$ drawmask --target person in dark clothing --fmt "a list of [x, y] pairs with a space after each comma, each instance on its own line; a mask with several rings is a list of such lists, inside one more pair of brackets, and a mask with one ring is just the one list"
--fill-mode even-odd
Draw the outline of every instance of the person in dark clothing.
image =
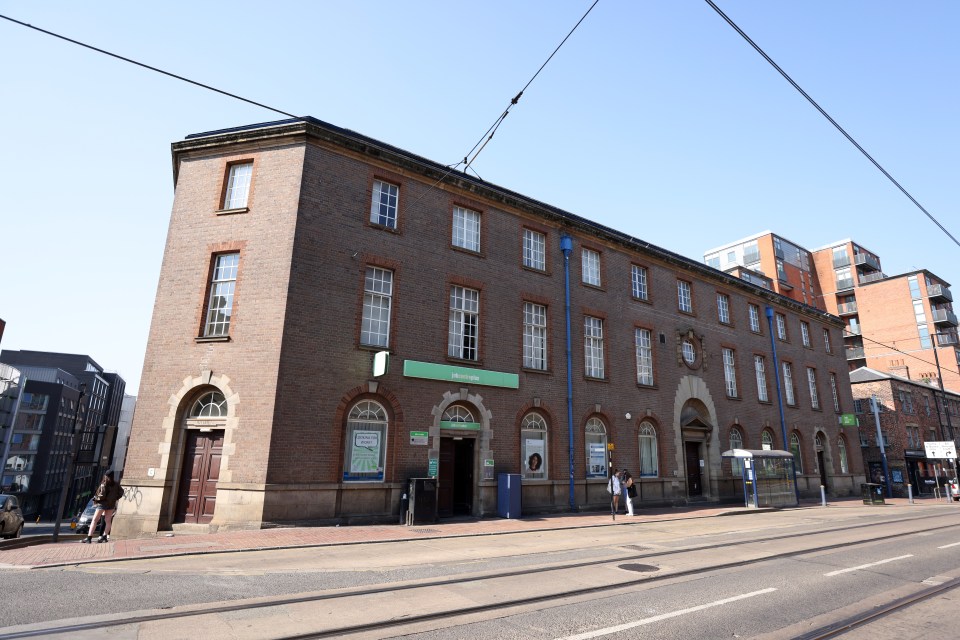
[[116, 510], [117, 503], [124, 493], [120, 484], [114, 480], [114, 474], [113, 470], [108, 470], [104, 475], [93, 499], [96, 510], [87, 535], [81, 542], [90, 544], [93, 532], [95, 532], [101, 518], [103, 518], [105, 523], [104, 532], [98, 537], [97, 542], [101, 543], [109, 540], [113, 518]]

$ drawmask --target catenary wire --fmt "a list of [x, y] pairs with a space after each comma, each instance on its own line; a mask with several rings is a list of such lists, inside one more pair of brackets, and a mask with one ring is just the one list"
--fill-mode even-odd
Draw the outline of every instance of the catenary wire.
[[[932, 367], [938, 367], [938, 365], [932, 362], [927, 361], [913, 354], [914, 353], [904, 351], [892, 346], [861, 335], [850, 334], [844, 329], [844, 337], [859, 337], [865, 340], [891, 350], [895, 352], [918, 360]], [[960, 373], [960, 363], [957, 363], [957, 370], [943, 365], [944, 364], [939, 365], [939, 369], [946, 369], [952, 373], [955, 372]], [[926, 351], [926, 349], [921, 349], [921, 351]]]
[[62, 40], [144, 68], [232, 98], [299, 120], [303, 118], [282, 110], [243, 97], [191, 79], [164, 70], [88, 44], [35, 26], [15, 19], [5, 15], [0, 14], [0, 18]]
[[838, 123], [804, 90], [761, 48], [711, 0], [704, 0], [735, 30], [772, 66], [812, 105], [852, 144], [893, 184], [948, 237], [960, 247], [960, 242], [925, 208], [881, 165]]

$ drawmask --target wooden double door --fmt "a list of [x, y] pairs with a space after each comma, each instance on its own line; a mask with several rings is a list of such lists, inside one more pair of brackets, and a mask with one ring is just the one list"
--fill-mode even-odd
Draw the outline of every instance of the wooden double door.
[[218, 430], [207, 432], [188, 429], [187, 434], [175, 517], [174, 521], [180, 523], [206, 524], [212, 521], [215, 511], [217, 486], [223, 450], [224, 430]]

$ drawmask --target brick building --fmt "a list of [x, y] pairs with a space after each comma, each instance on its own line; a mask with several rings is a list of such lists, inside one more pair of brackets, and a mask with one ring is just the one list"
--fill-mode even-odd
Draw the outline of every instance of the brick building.
[[[123, 502], [113, 530], [126, 536], [184, 525], [187, 529], [250, 528], [277, 522], [341, 522], [395, 518], [408, 477], [438, 476], [440, 515], [495, 513], [498, 472], [522, 473], [525, 512], [602, 507], [607, 504], [607, 450], [639, 480], [638, 505], [743, 499], [738, 475], [720, 453], [731, 448], [793, 448], [800, 458], [799, 487], [804, 494], [818, 495], [821, 481], [835, 494], [855, 493], [864, 477], [854, 435], [840, 431], [838, 414], [852, 409], [839, 319], [763, 288], [574, 215], [361, 135], [308, 118], [198, 134], [173, 145], [175, 197], [125, 471], [125, 485], [135, 488], [136, 501]], [[786, 382], [785, 444], [777, 411], [777, 374]], [[769, 306], [780, 366], [775, 366], [765, 311]], [[383, 352], [390, 353], [386, 371], [374, 370]]]
[[[908, 495], [907, 484], [913, 485], [913, 495], [931, 494], [939, 476], [940, 483], [954, 474], [952, 465], [945, 460], [926, 459], [924, 441], [952, 441], [960, 424], [960, 395], [948, 391], [944, 393], [929, 384], [863, 367], [850, 373], [854, 399], [854, 410], [858, 417], [861, 449], [868, 475], [873, 482], [883, 482], [882, 454], [879, 441], [882, 437], [893, 494], [904, 498]], [[871, 398], [877, 398], [877, 416], [874, 415]], [[880, 434], [878, 437], [876, 421], [878, 415], [880, 424]]]

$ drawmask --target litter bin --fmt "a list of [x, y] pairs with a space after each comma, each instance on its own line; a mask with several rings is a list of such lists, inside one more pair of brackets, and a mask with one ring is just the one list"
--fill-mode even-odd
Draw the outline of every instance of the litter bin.
[[407, 524], [431, 524], [437, 522], [437, 480], [433, 478], [412, 478], [410, 482], [408, 496], [409, 503], [406, 520]]
[[498, 476], [498, 491], [497, 510], [498, 516], [505, 518], [521, 518], [521, 474], [500, 473]]
[[882, 485], [874, 483], [861, 483], [861, 494], [864, 504], [869, 505], [883, 505], [885, 504]]

